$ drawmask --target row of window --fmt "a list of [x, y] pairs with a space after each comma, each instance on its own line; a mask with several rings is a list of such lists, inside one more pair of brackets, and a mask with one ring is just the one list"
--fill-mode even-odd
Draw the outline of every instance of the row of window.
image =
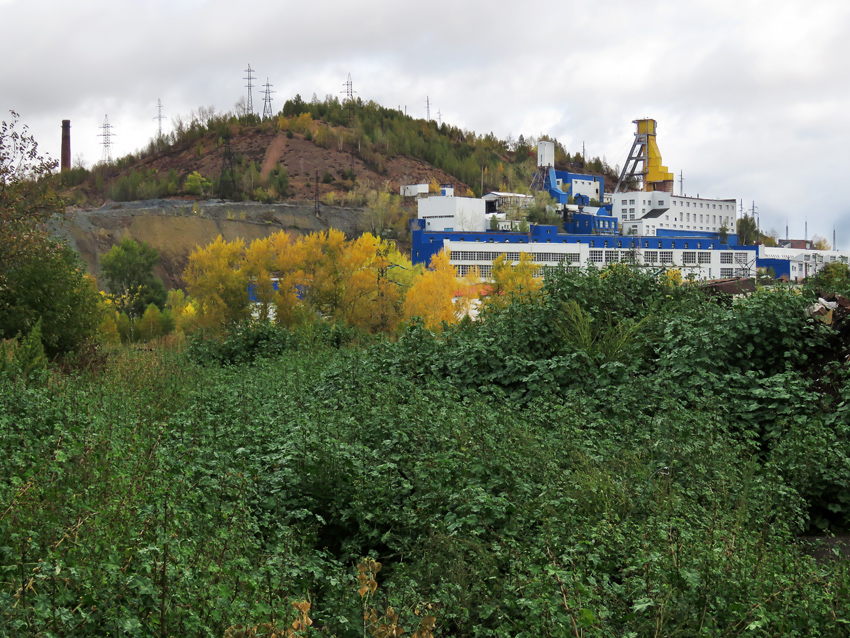
[[[508, 261], [519, 261], [521, 252], [499, 252], [477, 251], [451, 251], [451, 259], [457, 261], [481, 261], [491, 263], [501, 255], [505, 255]], [[569, 262], [578, 262], [580, 259], [580, 253], [570, 253], [532, 252], [532, 257], [535, 262], [544, 262], [558, 263], [562, 261]]]
[[[684, 202], [673, 200], [673, 205], [677, 206], [690, 208], [692, 202], [689, 201]], [[622, 198], [620, 201], [622, 207], [627, 205], [632, 206], [636, 204], [636, 200], [632, 199], [627, 200]], [[732, 210], [732, 204], [719, 204], [719, 210]], [[710, 208], [716, 210], [718, 209], [718, 204], [714, 203], [710, 204], [705, 202], [705, 207], [706, 209]], [[699, 203], [699, 208], [703, 208], [704, 202], [698, 202], [693, 202], [693, 207], [696, 208], [698, 203]], [[660, 206], [664, 206], [665, 204], [664, 200], [658, 200], [657, 204]], [[642, 200], [642, 205], [647, 205], [647, 200]]]

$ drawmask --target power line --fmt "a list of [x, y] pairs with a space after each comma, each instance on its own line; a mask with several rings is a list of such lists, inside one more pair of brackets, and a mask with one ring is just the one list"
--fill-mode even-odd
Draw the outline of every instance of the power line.
[[264, 86], [264, 90], [261, 92], [264, 96], [263, 119], [271, 119], [273, 116], [272, 103], [271, 96], [275, 91], [271, 90], [271, 86], [272, 86], [269, 82], [267, 76], [267, 81]]
[[100, 127], [103, 132], [97, 136], [102, 138], [103, 153], [102, 156], [102, 162], [107, 163], [111, 163], [112, 159], [111, 144], [111, 136], [114, 135], [111, 131], [113, 127], [109, 124], [107, 115], [104, 115], [104, 124]]
[[248, 90], [247, 97], [247, 105], [246, 109], [247, 115], [253, 115], [253, 111], [252, 92], [253, 84], [252, 82], [254, 78], [253, 73], [254, 72], [249, 63], [248, 67], [245, 71], [248, 75], [244, 79], [248, 82], [246, 86]]

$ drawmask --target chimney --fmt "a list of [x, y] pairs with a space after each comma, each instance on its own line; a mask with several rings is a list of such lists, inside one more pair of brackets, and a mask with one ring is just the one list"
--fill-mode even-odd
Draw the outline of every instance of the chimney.
[[62, 120], [62, 131], [61, 154], [61, 172], [65, 172], [71, 168], [70, 132], [70, 120]]

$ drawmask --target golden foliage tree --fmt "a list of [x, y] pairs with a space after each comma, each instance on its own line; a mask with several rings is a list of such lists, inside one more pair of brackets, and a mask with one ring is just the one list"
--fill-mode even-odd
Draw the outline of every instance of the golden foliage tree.
[[533, 256], [526, 252], [521, 252], [518, 264], [513, 264], [507, 260], [507, 256], [502, 254], [493, 261], [491, 294], [485, 299], [484, 304], [489, 307], [504, 308], [513, 300], [528, 299], [537, 295], [542, 287], [542, 278], [538, 276], [539, 266], [533, 263]]
[[227, 243], [220, 234], [213, 243], [203, 248], [199, 247], [189, 256], [189, 263], [184, 275], [188, 291], [198, 302], [199, 314], [198, 324], [214, 330], [220, 330], [244, 320], [250, 315], [248, 288], [248, 279], [244, 265], [244, 244], [242, 239]]
[[457, 322], [458, 316], [458, 310], [453, 301], [454, 295], [458, 287], [458, 282], [455, 269], [450, 263], [450, 254], [444, 250], [433, 256], [428, 270], [416, 277], [407, 293], [403, 309], [404, 318], [409, 319], [419, 316], [429, 330], [438, 330], [444, 321], [449, 324]]
[[245, 251], [243, 270], [252, 288], [257, 304], [256, 312], [259, 319], [267, 321], [270, 317], [270, 311], [275, 298], [275, 291], [271, 275], [271, 271], [275, 269], [275, 258], [271, 238], [267, 237], [254, 240]]

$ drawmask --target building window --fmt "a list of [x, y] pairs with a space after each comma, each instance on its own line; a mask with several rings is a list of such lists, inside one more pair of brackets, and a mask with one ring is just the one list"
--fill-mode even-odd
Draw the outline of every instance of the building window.
[[697, 263], [697, 257], [696, 252], [691, 251], [687, 251], [682, 254], [683, 265], [693, 265]]
[[646, 251], [644, 254], [644, 263], [654, 263], [658, 262], [658, 251]]
[[728, 251], [721, 253], [720, 258], [720, 264], [733, 264], [733, 253]]
[[711, 262], [711, 252], [698, 252], [698, 262], [701, 264], [707, 264]]
[[673, 264], [673, 251], [660, 251], [660, 260], [662, 264]]
[[604, 257], [605, 263], [616, 263], [618, 260], [618, 251], [612, 251], [604, 251]]
[[731, 268], [720, 268], [720, 277], [723, 278], [731, 278], [733, 275], [733, 269]]
[[589, 261], [596, 263], [603, 263], [603, 251], [599, 250], [589, 250]]

